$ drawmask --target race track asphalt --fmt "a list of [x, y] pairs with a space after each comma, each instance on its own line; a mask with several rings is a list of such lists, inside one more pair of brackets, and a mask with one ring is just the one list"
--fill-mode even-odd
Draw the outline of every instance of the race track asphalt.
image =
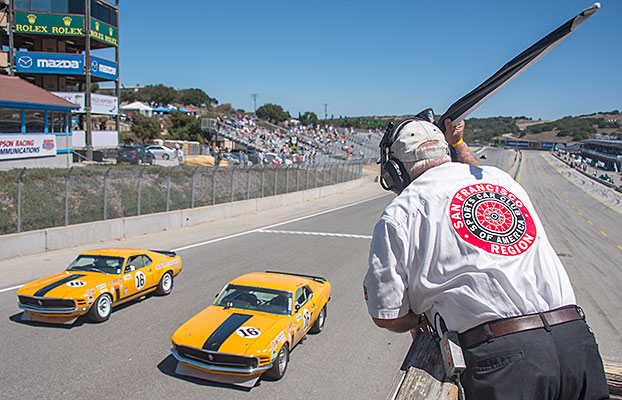
[[[349, 192], [314, 201], [177, 230], [116, 241], [105, 242], [0, 262], [0, 354], [0, 397], [8, 399], [72, 399], [91, 398], [176, 399], [215, 398], [232, 399], [351, 398], [384, 399], [411, 343], [409, 334], [394, 334], [375, 327], [367, 314], [361, 286], [366, 267], [371, 232], [378, 216], [394, 195], [383, 192], [368, 174], [362, 186]], [[250, 391], [174, 376], [175, 361], [170, 355], [170, 336], [181, 324], [211, 303], [215, 295], [227, 281], [243, 273], [268, 269], [323, 275], [334, 285], [325, 330], [317, 335], [311, 335], [293, 350], [287, 373], [280, 382], [262, 381]], [[523, 163], [518, 178], [530, 194], [554, 247], [568, 270], [580, 304], [585, 310], [605, 357], [619, 358], [622, 343], [619, 284], [622, 249], [622, 211], [619, 200], [587, 182], [573, 181], [576, 177], [552, 156], [539, 152], [523, 152]], [[107, 322], [96, 324], [80, 319], [72, 328], [20, 322], [15, 287], [36, 278], [62, 270], [80, 251], [100, 247], [133, 247], [177, 249], [185, 266], [169, 297], [150, 296], [115, 310]], [[512, 150], [484, 149], [489, 158], [481, 161], [508, 169], [515, 155]]]

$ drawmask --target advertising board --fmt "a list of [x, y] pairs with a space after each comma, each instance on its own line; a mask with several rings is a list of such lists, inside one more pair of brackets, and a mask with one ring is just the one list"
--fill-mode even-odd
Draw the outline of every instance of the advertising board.
[[50, 14], [37, 13], [33, 12], [23, 12], [15, 11], [15, 28], [16, 32], [21, 33], [49, 35], [76, 36], [84, 36], [84, 17], [76, 15]]
[[17, 159], [56, 156], [57, 152], [56, 139], [55, 135], [40, 134], [8, 135], [3, 135], [0, 135], [0, 160]]
[[118, 72], [117, 64], [111, 61], [97, 57], [91, 56], [91, 72], [93, 76], [95, 76], [110, 80], [117, 80], [117, 70]]
[[[93, 114], [112, 115], [118, 114], [118, 99], [113, 96], [97, 94], [91, 93], [91, 111]], [[85, 113], [85, 93], [79, 92], [52, 92], [53, 94], [66, 100], [80, 107], [79, 109], [74, 111], [74, 113]]]
[[16, 66], [17, 72], [28, 73], [60, 74], [65, 75], [82, 75], [84, 72], [84, 56], [77, 54], [55, 53], [18, 52], [16, 53]]
[[90, 33], [91, 37], [102, 42], [115, 46], [119, 45], [118, 44], [118, 29], [112, 26], [98, 20], [91, 18], [91, 22]]

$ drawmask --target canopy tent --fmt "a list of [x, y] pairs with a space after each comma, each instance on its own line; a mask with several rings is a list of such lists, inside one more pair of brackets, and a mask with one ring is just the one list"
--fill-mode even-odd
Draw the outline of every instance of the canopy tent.
[[151, 117], [153, 112], [153, 108], [152, 108], [146, 104], [138, 101], [137, 101], [124, 106], [121, 106], [121, 110], [127, 112], [139, 112], [144, 115]]
[[161, 105], [159, 106], [154, 108], [153, 111], [153, 112], [158, 113], [169, 113], [174, 110], [177, 110], [177, 108], [171, 105]]

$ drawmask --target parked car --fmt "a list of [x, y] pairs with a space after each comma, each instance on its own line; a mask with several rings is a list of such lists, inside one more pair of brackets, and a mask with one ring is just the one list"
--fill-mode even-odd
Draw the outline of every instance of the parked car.
[[154, 291], [160, 295], [168, 295], [173, 289], [173, 278], [181, 272], [182, 265], [181, 259], [175, 252], [126, 248], [109, 248], [88, 251], [80, 254], [69, 266], [66, 271], [31, 282], [21, 287], [17, 292], [19, 308], [23, 309], [22, 319], [41, 322], [70, 324], [83, 315], [93, 322], [102, 322], [109, 318], [113, 307], [136, 299]]
[[147, 150], [145, 146], [141, 145], [133, 146], [135, 145], [124, 145], [119, 147], [116, 158], [117, 164], [124, 162], [135, 164], [144, 163], [153, 164], [155, 159], [154, 154]]
[[168, 160], [176, 157], [176, 150], [172, 148], [166, 146], [160, 145], [150, 145], [145, 148], [152, 153], [155, 157], [159, 159]]
[[308, 333], [316, 334], [322, 332], [327, 314], [327, 304], [331, 296], [331, 284], [323, 277], [283, 272], [266, 271], [242, 275], [227, 284], [218, 295], [215, 302], [185, 323], [172, 336], [172, 354], [177, 360], [176, 374], [207, 380], [232, 384], [249, 388], [255, 385], [260, 376], [264, 373], [273, 380], [278, 380], [286, 373], [290, 352]]

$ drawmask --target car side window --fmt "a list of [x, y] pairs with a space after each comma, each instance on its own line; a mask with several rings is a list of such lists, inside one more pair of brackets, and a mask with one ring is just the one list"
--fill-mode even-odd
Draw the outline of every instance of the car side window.
[[296, 299], [295, 303], [297, 308], [301, 307], [306, 301], [306, 293], [304, 289], [306, 288], [302, 287], [300, 288], [298, 288], [296, 292]]
[[126, 273], [128, 269], [128, 267], [130, 267], [130, 271], [135, 270], [141, 268], [145, 266], [144, 262], [143, 257], [142, 255], [137, 255], [135, 256], [131, 256], [128, 260], [126, 268]]
[[146, 255], [142, 255], [143, 262], [143, 266], [149, 266], [152, 262], [152, 260]]
[[311, 299], [313, 295], [313, 293], [309, 286], [304, 286], [303, 289], [305, 293], [305, 296], [307, 301]]

